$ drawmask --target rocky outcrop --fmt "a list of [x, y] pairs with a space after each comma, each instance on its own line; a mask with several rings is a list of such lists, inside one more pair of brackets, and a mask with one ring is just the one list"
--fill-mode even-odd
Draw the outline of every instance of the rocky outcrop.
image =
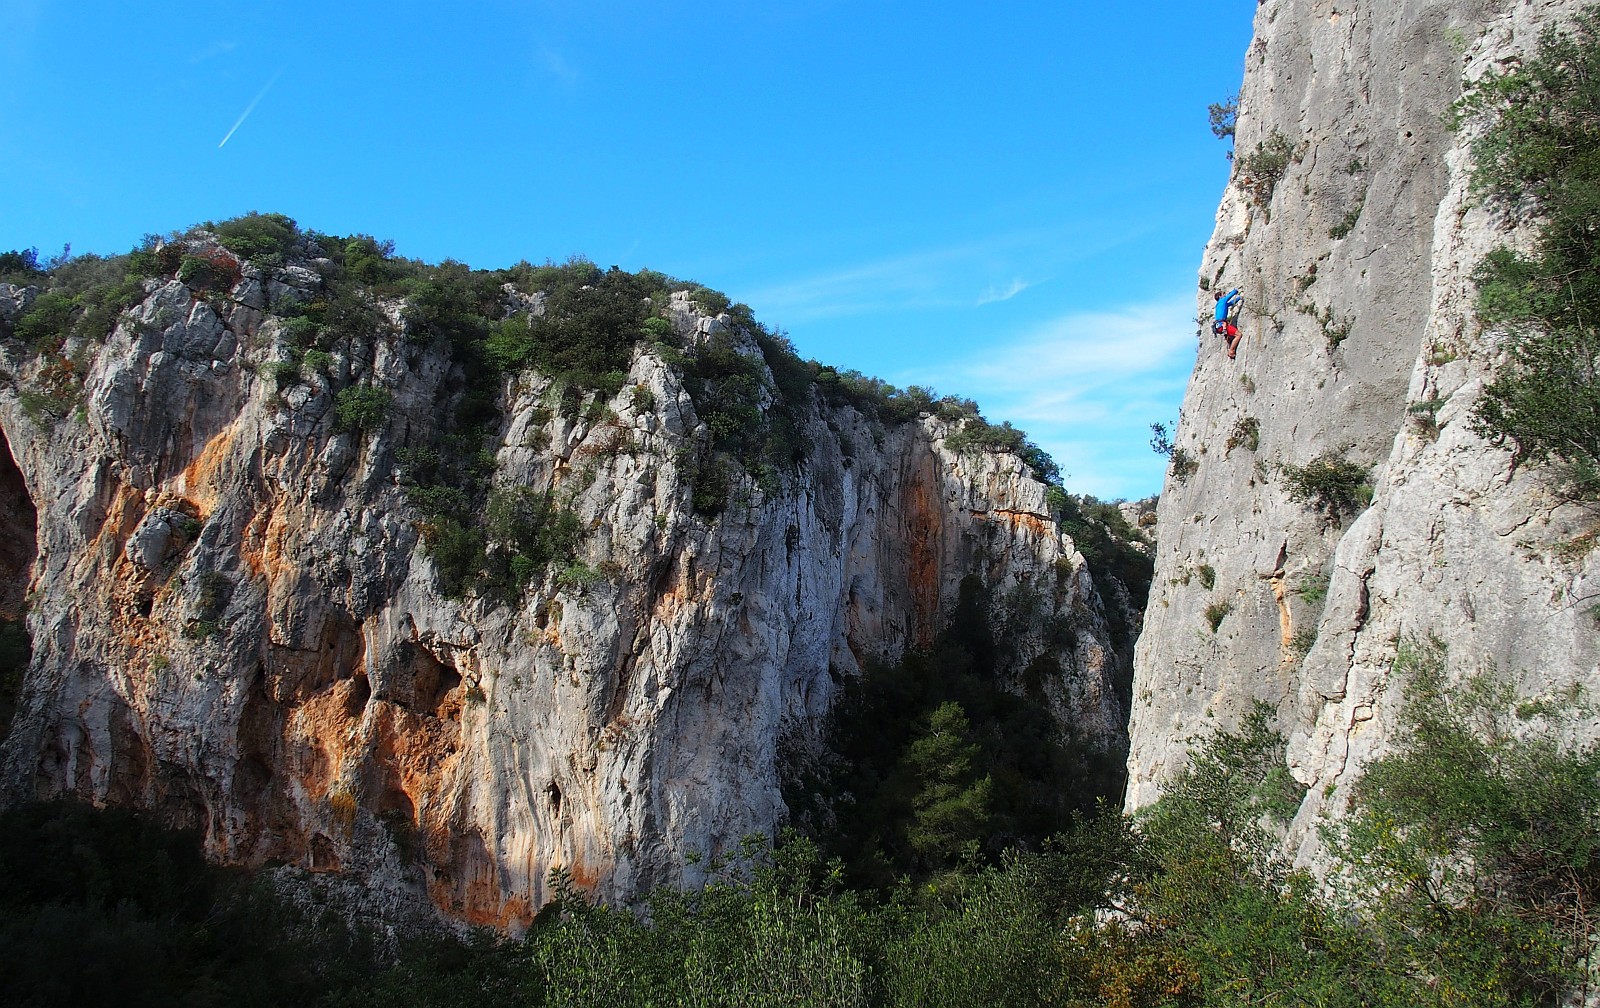
[[[1201, 271], [1201, 309], [1209, 316], [1213, 289], [1242, 288], [1244, 341], [1234, 362], [1206, 332], [1174, 441], [1195, 467], [1174, 467], [1162, 496], [1156, 578], [1136, 660], [1127, 804], [1136, 808], [1155, 800], [1163, 780], [1184, 764], [1189, 738], [1232, 721], [1256, 699], [1274, 706], [1289, 737], [1289, 769], [1308, 788], [1291, 840], [1315, 860], [1318, 818], [1343, 808], [1346, 785], [1390, 743], [1402, 692], [1389, 674], [1400, 639], [1438, 635], [1456, 673], [1493, 667], [1528, 694], [1600, 682], [1600, 657], [1591, 610], [1600, 563], [1588, 546], [1594, 516], [1552, 494], [1545, 473], [1513, 467], [1511, 454], [1475, 435], [1468, 419], [1500, 357], [1503, 334], [1484, 330], [1473, 316], [1472, 269], [1492, 247], [1526, 239], [1468, 197], [1470, 138], [1448, 132], [1441, 118], [1467, 81], [1511, 63], [1576, 3], [1331, 3], [1324, 0], [1268, 0], [1259, 6], [1241, 97], [1234, 170]], [[1296, 469], [1319, 457], [1348, 460], [1365, 473], [1372, 503], [1331, 509], [1293, 499]], [[1272, 178], [1252, 156], [1281, 152], [1281, 177]]]
[[[787, 815], [780, 793], [780, 741], [814, 741], [839, 686], [868, 660], [930, 642], [971, 573], [1000, 595], [1026, 584], [1043, 603], [1040, 616], [1078, 628], [1046, 693], [1080, 738], [1114, 750], [1125, 744], [1125, 711], [1112, 682], [1125, 669], [1085, 563], [1051, 518], [1044, 487], [1013, 453], [949, 451], [950, 424], [933, 413], [888, 426], [812, 391], [801, 415], [807, 459], [772, 483], [738, 475], [726, 508], [712, 518], [696, 510], [683, 446], [705, 430], [678, 364], [652, 343], [635, 347], [621, 395], [567, 415], [545, 408], [551, 380], [531, 370], [501, 381], [492, 450], [495, 487], [548, 491], [576, 513], [583, 535], [574, 563], [538, 572], [514, 600], [444, 594], [404, 481], [403, 453], [438, 427], [443, 391], [460, 380], [446, 348], [402, 338], [399, 300], [377, 304], [389, 323], [337, 343], [316, 366], [289, 366], [280, 306], [306, 301], [322, 281], [310, 262], [270, 269], [223, 261], [239, 272], [230, 290], [206, 294], [175, 279], [147, 282], [147, 295], [101, 342], [71, 341], [59, 356], [84, 370], [82, 389], [43, 383], [48, 363], [12, 343], [0, 399], [0, 483], [38, 510], [5, 529], [7, 573], [26, 571], [34, 657], [3, 762], [11, 798], [68, 794], [156, 810], [166, 822], [199, 829], [212, 856], [224, 862], [352, 873], [396, 901], [421, 892], [455, 918], [509, 928], [525, 924], [545, 901], [547, 873], [558, 867], [602, 898], [627, 901], [652, 884], [696, 882], [699, 867], [750, 832], [771, 832]], [[680, 294], [664, 311], [687, 352], [719, 332], [759, 360], [751, 335], [728, 316], [708, 317]], [[384, 418], [363, 428], [339, 422], [337, 390], [356, 381], [383, 391]], [[0, 318], [16, 318], [34, 291], [0, 287]], [[1043, 633], [1020, 637], [1019, 671], [1048, 646]], [[196, 251], [219, 263], [229, 255], [201, 234]], [[517, 295], [510, 307], [538, 313], [540, 299]]]

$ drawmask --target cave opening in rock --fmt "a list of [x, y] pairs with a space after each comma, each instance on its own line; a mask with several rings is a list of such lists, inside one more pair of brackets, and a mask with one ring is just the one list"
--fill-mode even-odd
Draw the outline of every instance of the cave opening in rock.
[[31, 643], [25, 620], [26, 595], [32, 566], [37, 553], [37, 512], [4, 430], [0, 428], [0, 739], [8, 732], [25, 671], [31, 657]]

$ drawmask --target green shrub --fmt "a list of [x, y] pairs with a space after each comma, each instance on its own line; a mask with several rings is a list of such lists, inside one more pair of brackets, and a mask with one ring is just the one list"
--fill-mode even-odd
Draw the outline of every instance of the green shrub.
[[430, 274], [414, 282], [402, 314], [407, 339], [414, 342], [444, 341], [453, 346], [471, 348], [484, 342], [490, 333], [490, 318], [499, 314], [500, 289], [492, 275], [472, 272], [463, 264], [447, 260]]
[[631, 391], [630, 405], [636, 412], [645, 413], [653, 411], [656, 405], [656, 398], [650, 386], [642, 383], [634, 386]]
[[390, 240], [380, 241], [369, 235], [358, 234], [344, 238], [324, 235], [310, 236], [338, 266], [341, 278], [372, 289], [384, 295], [398, 292], [405, 281], [416, 277], [425, 270], [420, 264], [396, 257], [394, 242]]
[[84, 371], [81, 361], [58, 355], [46, 355], [31, 383], [18, 391], [19, 402], [25, 415], [35, 420], [44, 419], [59, 421], [70, 415], [82, 402]]
[[497, 370], [513, 374], [529, 364], [535, 351], [529, 317], [519, 314], [500, 321], [490, 327], [485, 342], [484, 354], [487, 361]]
[[485, 542], [481, 532], [464, 524], [454, 516], [446, 514], [433, 517], [421, 526], [422, 540], [435, 567], [441, 587], [447, 596], [461, 597], [485, 564]]
[[1414, 422], [1424, 435], [1431, 439], [1436, 438], [1440, 430], [1437, 418], [1438, 412], [1447, 400], [1435, 397], [1411, 404], [1407, 409], [1408, 416]]
[[313, 348], [306, 350], [301, 361], [303, 368], [311, 372], [326, 375], [330, 374], [334, 361], [333, 356], [325, 351]]
[[1208, 564], [1201, 564], [1197, 570], [1198, 577], [1203, 588], [1209, 591], [1214, 588], [1216, 580], [1216, 573], [1214, 568]]
[[1209, 121], [1211, 130], [1218, 139], [1230, 139], [1234, 138], [1238, 111], [1238, 96], [1234, 95], [1221, 103], [1213, 103], [1208, 106]]
[[1372, 490], [1367, 469], [1332, 452], [1325, 452], [1301, 466], [1285, 464], [1280, 467], [1288, 497], [1296, 503], [1307, 504], [1322, 512], [1336, 523], [1371, 504]]
[[1291, 651], [1297, 656], [1302, 658], [1307, 655], [1315, 643], [1319, 635], [1318, 629], [1313, 626], [1301, 628], [1292, 635], [1289, 645]]
[[1172, 453], [1169, 471], [1175, 483], [1182, 485], [1199, 469], [1199, 461], [1184, 448], [1175, 448]]
[[1354, 323], [1353, 315], [1336, 316], [1331, 305], [1325, 306], [1319, 309], [1313, 301], [1306, 301], [1299, 304], [1297, 310], [1302, 314], [1309, 315], [1316, 321], [1321, 332], [1324, 337], [1327, 350], [1331, 353], [1350, 336]]
[[294, 220], [282, 214], [251, 212], [215, 225], [207, 223], [206, 228], [217, 234], [219, 242], [240, 258], [266, 265], [281, 265], [290, 254], [299, 236], [299, 228]]
[[574, 589], [581, 590], [597, 583], [602, 579], [602, 574], [593, 568], [578, 560], [572, 560], [557, 574], [556, 582], [559, 587], [566, 589]]
[[28, 311], [16, 322], [13, 334], [36, 351], [41, 352], [58, 347], [70, 333], [79, 307], [77, 298], [60, 291], [46, 291], [35, 298]]
[[720, 292], [701, 286], [697, 286], [690, 289], [690, 297], [703, 310], [708, 314], [714, 316], [730, 309], [730, 299]]
[[1225, 442], [1225, 452], [1229, 452], [1237, 447], [1243, 447], [1250, 452], [1258, 451], [1259, 446], [1260, 424], [1258, 419], [1252, 416], [1247, 416], [1241, 418], [1237, 421]]
[[1574, 726], [1592, 724], [1592, 714], [1568, 696], [1544, 702], [1518, 701], [1512, 682], [1490, 669], [1453, 681], [1446, 674], [1446, 650], [1436, 638], [1402, 640], [1393, 668], [1405, 696], [1393, 752], [1370, 765], [1355, 786], [1355, 813], [1329, 836], [1351, 873], [1345, 902], [1372, 926], [1406, 972], [1427, 977], [1439, 1004], [1557, 1004], [1585, 984], [1593, 951], [1593, 909], [1600, 887], [1600, 745], [1572, 743]]
[[177, 279], [194, 290], [201, 291], [216, 290], [226, 292], [239, 282], [241, 276], [237, 264], [227, 256], [214, 251], [199, 255], [191, 254], [183, 256], [177, 271]]
[[1329, 575], [1325, 571], [1306, 575], [1299, 579], [1294, 592], [1308, 605], [1317, 605], [1325, 600], [1331, 580]]
[[0, 254], [0, 278], [8, 282], [21, 281], [25, 284], [32, 281], [37, 275], [43, 272], [39, 264], [37, 247], [24, 250], [12, 250]]
[[558, 504], [549, 492], [539, 492], [527, 487], [496, 488], [490, 492], [483, 521], [490, 547], [484, 566], [483, 581], [486, 588], [504, 597], [514, 597], [542, 578], [549, 567], [556, 565], [563, 568], [572, 563], [585, 532], [577, 512]]
[[1513, 444], [1520, 459], [1557, 464], [1576, 494], [1590, 500], [1600, 495], [1600, 356], [1600, 329], [1576, 327], [1525, 335], [1511, 342], [1507, 364], [1486, 388], [1472, 418], [1473, 429], [1493, 442]]
[[1232, 603], [1224, 600], [1211, 603], [1205, 609], [1203, 615], [1205, 621], [1214, 634], [1218, 631], [1222, 622], [1233, 610]]
[[295, 309], [298, 313], [285, 324], [285, 336], [297, 346], [312, 346], [326, 350], [340, 343], [367, 339], [392, 330], [390, 322], [369, 297], [355, 286], [340, 283]]
[[1166, 425], [1161, 423], [1151, 423], [1152, 436], [1149, 443], [1152, 451], [1170, 458], [1175, 449], [1174, 444], [1169, 435]]
[[1364, 199], [1348, 212], [1345, 217], [1331, 228], [1328, 233], [1330, 238], [1341, 240], [1349, 235], [1359, 221], [1364, 208]]
[[1254, 151], [1235, 158], [1234, 179], [1252, 202], [1263, 209], [1268, 208], [1277, 184], [1286, 176], [1289, 165], [1298, 158], [1298, 153], [1289, 139], [1275, 130], [1263, 141], [1257, 143]]
[[335, 395], [335, 416], [339, 428], [367, 431], [378, 429], [386, 420], [392, 396], [388, 390], [372, 386], [347, 386]]
[[1482, 124], [1472, 144], [1475, 189], [1489, 205], [1520, 220], [1532, 216], [1539, 222], [1536, 248], [1525, 254], [1502, 248], [1490, 254], [1475, 271], [1482, 321], [1507, 330], [1508, 361], [1488, 386], [1474, 413], [1473, 428], [1492, 441], [1513, 446], [1521, 460], [1552, 464], [1569, 478], [1575, 495], [1590, 500], [1600, 495], [1600, 385], [1596, 372], [1600, 347], [1595, 320], [1600, 317], [1600, 206], [1592, 196], [1600, 179], [1600, 6], [1590, 5], [1564, 24], [1547, 28], [1533, 52], [1510, 72], [1486, 75], [1453, 107], [1456, 121]]
[[141, 244], [130, 252], [128, 258], [128, 268], [130, 275], [140, 278], [170, 278], [176, 273], [186, 252], [185, 245], [175, 241], [165, 241], [158, 235], [150, 234], [145, 236]]
[[301, 378], [301, 372], [299, 364], [294, 361], [268, 361], [256, 367], [256, 374], [263, 379], [272, 383], [275, 389], [280, 391], [299, 382]]
[[1198, 460], [1185, 449], [1176, 446], [1169, 435], [1165, 424], [1155, 423], [1151, 425], [1152, 434], [1150, 445], [1153, 451], [1170, 459], [1169, 472], [1174, 482], [1181, 485], [1198, 470], [1199, 465]]

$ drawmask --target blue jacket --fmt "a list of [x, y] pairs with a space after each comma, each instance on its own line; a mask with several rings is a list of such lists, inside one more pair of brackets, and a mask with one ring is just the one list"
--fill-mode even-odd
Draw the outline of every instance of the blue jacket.
[[1234, 305], [1243, 299], [1238, 289], [1233, 289], [1224, 297], [1216, 300], [1215, 319], [1218, 323], [1226, 321]]

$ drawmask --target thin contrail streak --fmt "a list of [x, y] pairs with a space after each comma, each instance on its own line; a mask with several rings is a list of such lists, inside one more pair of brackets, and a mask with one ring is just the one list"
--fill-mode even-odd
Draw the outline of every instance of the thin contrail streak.
[[224, 146], [244, 122], [281, 76], [288, 67], [284, 66], [274, 75], [249, 104], [218, 145], [219, 149]]

